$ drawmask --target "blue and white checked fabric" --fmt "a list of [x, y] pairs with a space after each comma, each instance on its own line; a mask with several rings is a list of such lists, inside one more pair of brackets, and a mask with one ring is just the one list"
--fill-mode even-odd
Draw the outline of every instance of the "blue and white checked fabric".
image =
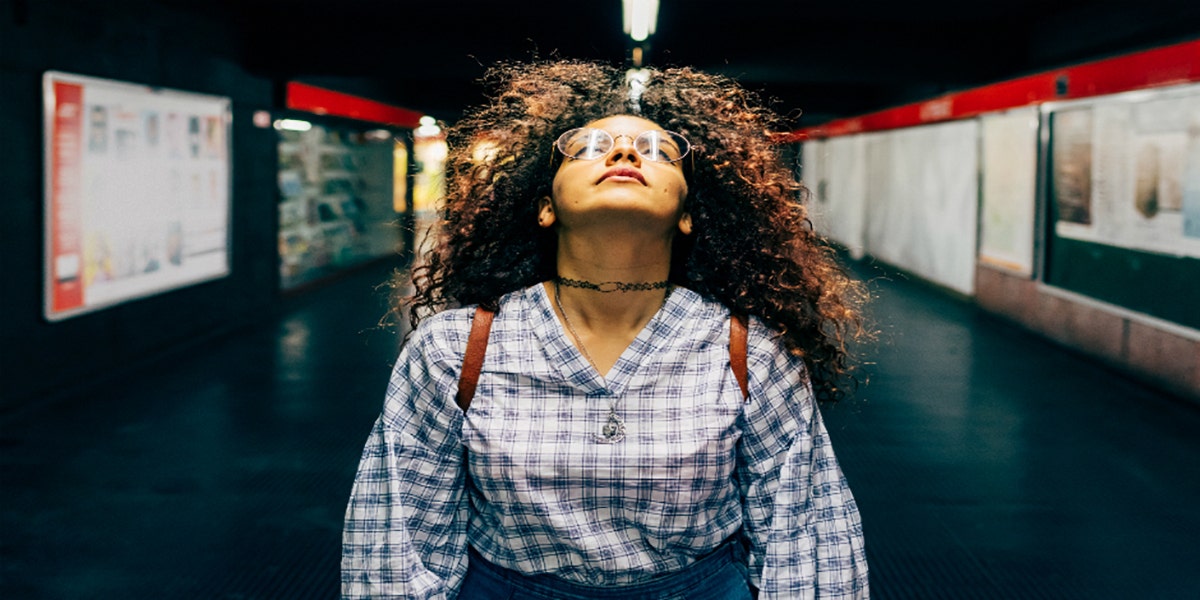
[[[346, 514], [342, 562], [343, 598], [454, 599], [468, 567], [467, 542], [493, 564], [527, 574], [552, 573], [573, 582], [620, 586], [681, 569], [737, 533], [749, 539], [748, 569], [762, 599], [867, 598], [868, 583], [860, 517], [814, 402], [802, 360], [787, 353], [760, 320], [750, 319], [748, 360], [751, 401], [745, 404], [728, 360], [729, 310], [686, 289], [676, 289], [604, 379], [573, 345], [556, 316], [544, 286], [537, 285], [504, 297], [495, 319], [476, 395], [465, 418], [454, 400], [474, 307], [444, 311], [422, 323], [397, 360], [382, 412], [366, 444]], [[612, 404], [626, 424], [626, 438], [612, 445], [596, 441]]]

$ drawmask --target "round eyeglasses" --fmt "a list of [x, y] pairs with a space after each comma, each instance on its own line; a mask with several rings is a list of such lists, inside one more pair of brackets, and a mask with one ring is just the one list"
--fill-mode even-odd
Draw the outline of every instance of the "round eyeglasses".
[[[656, 162], [673, 163], [683, 159], [691, 149], [689, 142], [681, 134], [663, 130], [649, 130], [632, 137], [624, 135], [615, 136], [632, 139], [634, 149], [642, 159]], [[566, 131], [555, 142], [556, 148], [566, 157], [579, 160], [593, 160], [606, 156], [613, 148], [616, 142], [614, 136], [601, 129], [584, 127]]]

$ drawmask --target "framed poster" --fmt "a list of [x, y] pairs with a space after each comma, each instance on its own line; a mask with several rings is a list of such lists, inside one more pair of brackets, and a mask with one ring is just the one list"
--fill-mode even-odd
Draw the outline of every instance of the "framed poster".
[[1049, 155], [1045, 177], [1048, 225], [1044, 281], [1048, 284], [1190, 328], [1200, 329], [1200, 226], [1200, 85], [1189, 84], [1043, 105], [1049, 124], [1049, 136], [1042, 149]]
[[1144, 91], [1045, 106], [1051, 113], [1052, 199], [1055, 210], [1054, 235], [1064, 238], [1175, 257], [1200, 258], [1200, 201], [1194, 183], [1200, 174], [1200, 84]]
[[44, 314], [49, 321], [58, 321], [132, 300], [227, 276], [230, 272], [231, 153], [230, 149], [231, 99], [56, 72], [44, 73]]

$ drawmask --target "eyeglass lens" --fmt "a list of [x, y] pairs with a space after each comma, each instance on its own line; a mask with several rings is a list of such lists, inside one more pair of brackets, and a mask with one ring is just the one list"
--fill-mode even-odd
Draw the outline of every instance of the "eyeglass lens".
[[[580, 128], [563, 133], [556, 145], [563, 154], [574, 159], [590, 160], [602, 157], [609, 153], [615, 144], [613, 136], [604, 130], [592, 128]], [[659, 162], [674, 162], [683, 158], [689, 149], [688, 141], [680, 135], [672, 132], [651, 130], [642, 133], [633, 139], [634, 150], [644, 159]]]

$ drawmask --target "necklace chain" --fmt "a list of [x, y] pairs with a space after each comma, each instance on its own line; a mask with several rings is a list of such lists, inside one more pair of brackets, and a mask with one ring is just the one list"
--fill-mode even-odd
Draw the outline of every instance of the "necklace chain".
[[[586, 284], [596, 286], [590, 282], [582, 282], [558, 277], [555, 281], [555, 293], [554, 298], [556, 306], [563, 317], [564, 323], [576, 342], [583, 355], [597, 372], [600, 373], [600, 369], [588, 351], [581, 337], [574, 327], [561, 302], [560, 283], [569, 287], [573, 287], [569, 282]], [[668, 281], [663, 282], [634, 284], [620, 284], [633, 286], [637, 285], [652, 286], [643, 289], [662, 289], [667, 287]], [[670, 289], [663, 298], [664, 306], [670, 294]], [[575, 285], [574, 287], [587, 287], [580, 285]], [[608, 282], [612, 284], [621, 282]]]
[[603, 293], [638, 291], [647, 291], [659, 289], [665, 289], [670, 285], [669, 280], [654, 282], [624, 282], [612, 281], [596, 283], [584, 280], [579, 280], [561, 277], [557, 277], [555, 282], [564, 286], [587, 289]]
[[[625, 438], [625, 426], [623, 421], [617, 413], [616, 408], [616, 399], [610, 399], [607, 421], [603, 427], [601, 434], [595, 436], [598, 443], [611, 444], [619, 442]], [[555, 279], [554, 299], [556, 306], [561, 314], [563, 322], [575, 341], [578, 349], [599, 375], [600, 369], [588, 351], [579, 334], [574, 327], [562, 304], [559, 281]], [[671, 291], [668, 287], [663, 300], [664, 306]], [[659, 285], [657, 284], [640, 284], [644, 285]], [[660, 289], [658, 288], [645, 288], [649, 289]]]
[[560, 288], [557, 279], [555, 285], [555, 302], [563, 318], [564, 323], [576, 342], [583, 355], [599, 374], [600, 370], [588, 351], [580, 336], [573, 326], [561, 302]]

